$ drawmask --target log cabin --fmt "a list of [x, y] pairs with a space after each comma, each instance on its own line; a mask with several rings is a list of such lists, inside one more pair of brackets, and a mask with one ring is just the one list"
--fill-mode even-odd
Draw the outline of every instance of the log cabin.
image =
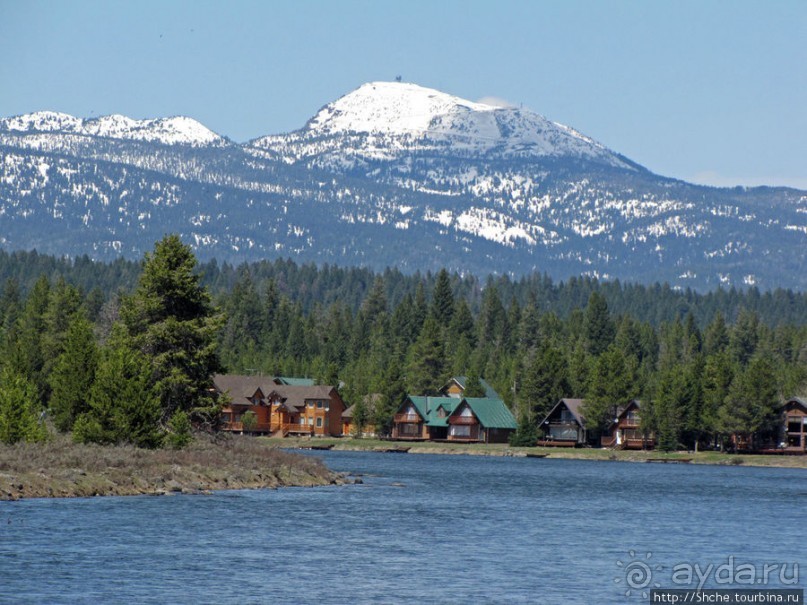
[[[341, 415], [344, 410], [344, 404], [335, 387], [323, 385], [306, 386], [278, 384], [272, 378], [240, 375], [216, 375], [213, 380], [216, 391], [228, 397], [222, 408], [220, 418], [220, 429], [229, 432], [280, 436], [295, 435], [320, 436], [340, 436], [342, 427]], [[244, 415], [248, 412], [254, 413], [254, 420], [245, 424]]]

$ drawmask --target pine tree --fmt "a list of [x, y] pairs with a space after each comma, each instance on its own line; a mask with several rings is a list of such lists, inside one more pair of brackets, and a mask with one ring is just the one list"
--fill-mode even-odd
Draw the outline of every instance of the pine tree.
[[598, 358], [589, 377], [589, 388], [583, 412], [591, 431], [595, 434], [608, 426], [620, 406], [624, 406], [637, 395], [637, 387], [631, 367], [620, 349], [613, 344]]
[[160, 446], [163, 434], [159, 424], [161, 413], [160, 402], [152, 385], [152, 375], [147, 358], [138, 352], [116, 345], [104, 351], [96, 373], [96, 379], [90, 392], [89, 410], [77, 419], [73, 428], [73, 437], [75, 441], [83, 443], [111, 444], [128, 442], [140, 447], [155, 447]]
[[585, 310], [584, 325], [586, 339], [587, 349], [590, 354], [594, 356], [598, 356], [607, 350], [613, 341], [615, 334], [615, 328], [610, 316], [607, 303], [604, 297], [599, 292], [593, 292], [590, 296]]
[[162, 411], [162, 419], [165, 423], [178, 409], [196, 415], [198, 419], [211, 420], [217, 410], [212, 389], [212, 375], [222, 369], [217, 352], [217, 335], [222, 325], [222, 317], [213, 309], [208, 292], [200, 284], [200, 276], [195, 272], [196, 260], [189, 246], [183, 244], [177, 235], [169, 235], [155, 245], [154, 253], [147, 255], [136, 293], [124, 301], [121, 314], [126, 330], [126, 344], [145, 355], [153, 369], [153, 380]]
[[543, 344], [534, 354], [523, 375], [522, 386], [518, 397], [529, 406], [529, 416], [536, 422], [540, 421], [559, 400], [572, 394], [568, 378], [568, 366], [565, 358], [560, 350], [548, 344]]
[[455, 303], [449, 275], [446, 269], [441, 269], [437, 277], [432, 300], [431, 311], [432, 316], [436, 319], [439, 325], [443, 327], [447, 327], [451, 321], [455, 307]]
[[50, 408], [54, 423], [59, 430], [65, 432], [71, 430], [76, 418], [89, 409], [88, 398], [91, 387], [94, 381], [98, 360], [98, 352], [91, 324], [82, 314], [76, 314], [70, 324], [63, 347], [63, 351], [56, 360], [50, 378], [51, 395]]
[[407, 382], [411, 393], [426, 395], [436, 395], [443, 383], [446, 364], [445, 353], [442, 341], [441, 330], [435, 319], [431, 316], [426, 318], [419, 336], [417, 340], [412, 347], [408, 367]]
[[465, 389], [463, 393], [464, 397], [470, 397], [474, 398], [485, 397], [486, 394], [478, 373], [472, 366], [468, 371], [466, 378]]
[[0, 443], [13, 444], [19, 442], [35, 442], [44, 441], [47, 437], [47, 431], [41, 421], [36, 389], [35, 385], [24, 376], [11, 367], [6, 366], [0, 373]]

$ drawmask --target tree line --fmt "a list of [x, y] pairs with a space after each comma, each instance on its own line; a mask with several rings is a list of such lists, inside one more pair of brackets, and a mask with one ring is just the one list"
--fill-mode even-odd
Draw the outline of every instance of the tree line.
[[210, 390], [210, 376], [217, 371], [312, 377], [322, 384], [339, 385], [347, 405], [357, 404], [355, 418], [386, 430], [406, 393], [435, 395], [451, 376], [465, 375], [473, 385], [483, 376], [500, 394], [520, 422], [514, 443], [530, 443], [537, 437], [540, 420], [562, 396], [586, 399], [585, 415], [593, 435], [605, 428], [617, 407], [637, 398], [643, 401], [642, 421], [665, 449], [719, 444], [726, 436], [771, 428], [781, 399], [807, 392], [807, 333], [804, 294], [727, 291], [701, 295], [651, 287], [577, 279], [556, 285], [544, 276], [479, 279], [447, 273], [407, 276], [393, 270], [378, 274], [362, 269], [319, 268], [279, 261], [231, 267], [214, 263], [198, 265], [192, 251], [175, 236], [168, 236], [131, 272], [126, 263], [79, 265], [88, 277], [90, 265], [135, 281], [128, 289], [111, 280], [104, 291], [85, 277], [85, 288], [68, 283], [70, 262], [23, 287], [18, 275], [7, 279], [0, 294], [1, 345], [0, 440], [43, 439], [43, 411], [59, 430], [72, 431], [75, 439], [103, 443], [129, 441], [148, 447], [187, 441], [190, 423], [215, 425], [217, 403]]

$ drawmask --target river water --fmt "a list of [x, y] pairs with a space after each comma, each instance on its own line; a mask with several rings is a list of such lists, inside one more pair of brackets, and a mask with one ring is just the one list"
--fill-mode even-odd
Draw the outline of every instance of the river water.
[[[0, 501], [0, 603], [359, 603], [526, 603], [571, 604], [648, 603], [647, 591], [654, 587], [690, 588], [674, 570], [722, 568], [722, 575], [708, 575], [706, 587], [743, 586], [740, 570], [779, 567], [758, 585], [802, 588], [807, 565], [807, 533], [802, 515], [807, 498], [807, 474], [804, 470], [649, 464], [518, 458], [333, 452], [316, 452], [332, 469], [362, 474], [363, 485], [219, 492], [212, 495]], [[640, 566], [644, 577], [628, 576]]]

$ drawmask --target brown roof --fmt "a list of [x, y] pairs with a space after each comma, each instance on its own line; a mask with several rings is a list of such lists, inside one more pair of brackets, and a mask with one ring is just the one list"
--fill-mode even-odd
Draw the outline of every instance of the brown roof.
[[218, 374], [213, 377], [214, 386], [221, 392], [229, 394], [234, 405], [254, 405], [249, 400], [259, 388], [267, 399], [273, 393], [277, 394], [285, 407], [290, 411], [295, 412], [297, 408], [305, 406], [306, 400], [315, 399], [330, 399], [334, 387], [325, 385], [307, 386], [276, 385], [271, 377], [237, 375], [231, 374]]
[[552, 408], [542, 421], [541, 424], [546, 422], [559, 406], [564, 405], [568, 408], [574, 417], [582, 427], [585, 427], [585, 419], [582, 412], [582, 407], [585, 400], [581, 399], [563, 398]]

